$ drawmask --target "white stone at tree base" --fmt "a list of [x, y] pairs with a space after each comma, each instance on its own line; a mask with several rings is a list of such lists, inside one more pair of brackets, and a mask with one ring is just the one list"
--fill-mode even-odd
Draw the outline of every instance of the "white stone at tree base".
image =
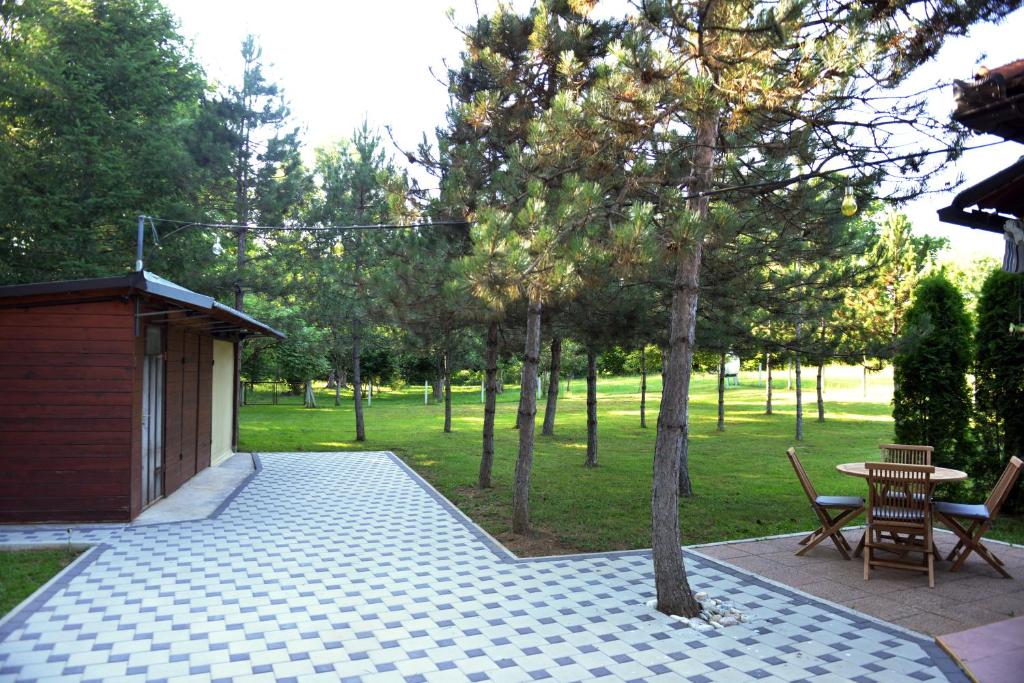
[[[712, 629], [738, 625], [747, 620], [741, 611], [735, 608], [731, 602], [709, 598], [707, 592], [698, 592], [694, 596], [700, 605], [701, 610], [698, 616], [693, 618], [688, 618], [678, 615], [669, 615], [671, 619], [675, 620], [699, 631], [706, 631]], [[645, 603], [648, 608], [656, 608], [657, 600], [653, 598]]]

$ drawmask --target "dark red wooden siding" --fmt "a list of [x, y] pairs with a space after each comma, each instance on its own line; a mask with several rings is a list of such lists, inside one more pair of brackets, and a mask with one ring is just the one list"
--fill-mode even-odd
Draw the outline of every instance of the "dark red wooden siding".
[[177, 328], [168, 330], [166, 343], [165, 398], [165, 478], [164, 482], [165, 494], [168, 495], [177, 489], [185, 479], [181, 473], [182, 449], [182, 396], [184, 356], [183, 343], [183, 329]]
[[130, 519], [130, 489], [134, 396], [134, 308], [126, 301], [107, 301], [0, 310], [0, 380], [4, 387], [0, 401], [0, 522], [102, 520], [117, 521]]
[[142, 435], [143, 390], [145, 352], [145, 332], [134, 337], [133, 403], [132, 407], [130, 472], [129, 476], [130, 486], [130, 518], [134, 519], [142, 510], [142, 483], [141, 479], [142, 459], [141, 451]]
[[197, 469], [201, 470], [210, 466], [211, 462], [212, 436], [212, 391], [213, 369], [213, 338], [206, 336], [202, 336], [198, 338], [200, 342], [198, 365], [197, 432]]
[[172, 324], [167, 333], [165, 460], [166, 464], [165, 495], [169, 495], [199, 471], [209, 466], [211, 444], [212, 338], [192, 332]]

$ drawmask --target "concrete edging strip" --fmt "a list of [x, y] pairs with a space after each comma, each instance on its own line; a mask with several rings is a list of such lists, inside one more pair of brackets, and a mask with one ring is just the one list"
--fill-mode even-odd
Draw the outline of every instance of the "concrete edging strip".
[[23, 624], [30, 614], [35, 612], [59, 591], [64, 589], [76, 577], [98, 559], [100, 555], [110, 547], [105, 543], [100, 543], [86, 551], [15, 607], [7, 614], [0, 619], [0, 641], [4, 640]]
[[244, 479], [237, 486], [217, 507], [213, 512], [208, 515], [206, 519], [214, 519], [220, 516], [229, 506], [240, 493], [250, 484], [252, 480], [262, 472], [262, 464], [257, 452], [249, 452], [253, 463], [253, 471]]
[[[874, 617], [856, 610], [804, 592], [771, 580], [727, 562], [706, 555], [695, 549], [704, 546], [721, 545], [740, 541], [729, 541], [685, 547], [682, 551], [737, 577], [742, 577], [802, 602], [812, 602], [818, 604], [839, 616], [869, 623], [900, 637], [911, 639], [930, 655], [936, 666], [948, 677], [954, 680], [965, 680], [964, 672], [947, 653], [928, 636]], [[557, 561], [585, 557], [593, 558], [632, 555], [650, 556], [650, 549], [642, 549], [519, 558], [474, 522], [463, 512], [393, 452], [387, 451], [387, 455], [412, 477], [414, 481], [447, 510], [471, 533], [483, 542], [503, 561], [517, 563]], [[806, 531], [787, 534], [781, 534], [776, 537], [804, 536]]]

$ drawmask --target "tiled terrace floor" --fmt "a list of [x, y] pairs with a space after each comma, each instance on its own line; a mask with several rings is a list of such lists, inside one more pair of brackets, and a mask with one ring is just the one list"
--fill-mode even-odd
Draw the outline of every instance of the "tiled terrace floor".
[[[1013, 579], [1004, 579], [975, 555], [969, 558], [962, 569], [954, 574], [949, 571], [951, 562], [937, 562], [935, 568], [935, 589], [929, 589], [924, 574], [882, 568], [872, 569], [870, 581], [863, 580], [863, 563], [859, 557], [846, 562], [827, 540], [800, 558], [795, 555], [800, 535], [699, 547], [702, 553], [725, 561], [797, 589], [855, 609], [913, 630], [935, 636], [1024, 615], [1024, 548], [995, 544], [990, 547], [1005, 563]], [[947, 532], [936, 532], [934, 541], [944, 557], [955, 543], [955, 536]], [[844, 533], [854, 548], [858, 543], [862, 530], [849, 529]]]
[[[0, 680], [206, 680], [244, 677], [248, 680], [476, 681], [583, 680], [618, 681], [836, 681], [965, 680], [950, 660], [930, 640], [776, 586], [695, 553], [686, 553], [691, 585], [742, 608], [750, 622], [703, 634], [646, 607], [654, 592], [649, 555], [645, 551], [516, 560], [395, 458], [387, 453], [282, 453], [262, 455], [263, 469], [219, 515], [207, 520], [109, 530], [104, 544], [86, 554], [67, 575], [0, 624]], [[23, 531], [0, 531], [12, 543]]]

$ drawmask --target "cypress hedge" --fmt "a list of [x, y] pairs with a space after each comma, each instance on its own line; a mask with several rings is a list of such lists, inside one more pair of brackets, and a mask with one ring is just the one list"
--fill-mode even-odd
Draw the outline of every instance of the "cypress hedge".
[[974, 450], [969, 430], [972, 406], [967, 376], [972, 360], [972, 326], [959, 291], [942, 273], [922, 278], [915, 290], [913, 302], [905, 314], [903, 331], [894, 359], [894, 417], [896, 438], [899, 443], [932, 445], [935, 449], [932, 460], [935, 465], [971, 471]]
[[[978, 327], [975, 338], [975, 420], [978, 439], [983, 450], [976, 467], [976, 476], [990, 489], [1011, 456], [1024, 457], [1024, 334], [1011, 331], [1010, 324], [1017, 325], [1024, 321], [1024, 275], [997, 270], [992, 272], [983, 285], [978, 303]], [[1007, 503], [1008, 508], [1018, 510], [1024, 508], [1024, 498], [1019, 483]]]

